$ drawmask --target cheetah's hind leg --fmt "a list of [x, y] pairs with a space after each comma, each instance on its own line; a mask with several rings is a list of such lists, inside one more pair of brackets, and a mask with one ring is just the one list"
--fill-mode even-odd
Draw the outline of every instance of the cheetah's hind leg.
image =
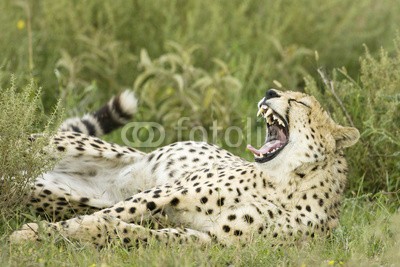
[[48, 219], [53, 220], [65, 219], [78, 214], [83, 214], [111, 206], [116, 203], [133, 194], [135, 189], [127, 188], [122, 186], [127, 179], [133, 179], [130, 166], [134, 163], [142, 158], [145, 154], [139, 151], [126, 147], [108, 143], [97, 138], [74, 132], [60, 132], [53, 139], [54, 146], [49, 148], [50, 152], [60, 156], [60, 159], [52, 170], [38, 177], [35, 181], [30, 203], [38, 214], [45, 214]]

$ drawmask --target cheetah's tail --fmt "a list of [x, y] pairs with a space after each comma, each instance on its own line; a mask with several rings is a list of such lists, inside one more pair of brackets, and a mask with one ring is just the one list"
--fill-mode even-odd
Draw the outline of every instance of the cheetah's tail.
[[125, 91], [116, 96], [112, 97], [108, 102], [108, 103], [95, 112], [86, 114], [82, 118], [77, 117], [69, 118], [62, 123], [59, 129], [61, 131], [70, 131], [82, 133], [94, 136], [100, 136], [108, 133], [122, 126], [130, 121], [137, 110], [137, 99], [132, 91], [128, 90]]

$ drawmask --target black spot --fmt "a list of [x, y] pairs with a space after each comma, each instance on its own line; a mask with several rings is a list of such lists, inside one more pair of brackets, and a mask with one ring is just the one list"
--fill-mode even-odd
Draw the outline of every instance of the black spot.
[[177, 198], [175, 198], [171, 200], [170, 204], [173, 206], [177, 206], [179, 204], [180, 200]]
[[224, 204], [225, 199], [226, 198], [222, 197], [221, 198], [217, 200], [217, 206], [223, 206]]
[[208, 209], [206, 212], [207, 215], [211, 215], [213, 212], [213, 210], [212, 209]]
[[318, 166], [316, 166], [312, 168], [311, 171], [316, 171], [318, 168]]
[[221, 228], [223, 228], [224, 232], [228, 233], [230, 231], [230, 227], [227, 225], [225, 225]]
[[324, 204], [324, 203], [323, 199], [320, 199], [319, 202], [319, 206], [321, 206], [321, 208]]
[[236, 236], [240, 236], [244, 233], [240, 230], [236, 230], [232, 233]]
[[65, 147], [59, 146], [58, 145], [57, 150], [62, 152], [65, 151]]
[[84, 203], [89, 202], [89, 198], [85, 197], [82, 197], [80, 200], [80, 202]]
[[119, 207], [114, 210], [118, 213], [122, 213], [120, 212], [124, 211], [124, 207]]
[[232, 214], [228, 216], [228, 220], [231, 221], [235, 220], [236, 219], [236, 215], [234, 214]]
[[163, 155], [163, 153], [160, 153], [156, 159], [157, 162]]
[[153, 202], [148, 202], [146, 205], [147, 209], [151, 211], [155, 209], [156, 208], [156, 204]]
[[186, 195], [188, 192], [188, 190], [186, 189], [182, 190], [181, 193], [182, 195]]
[[289, 194], [287, 198], [290, 199], [292, 199], [293, 195], [292, 193], [290, 194]]
[[131, 207], [129, 210], [130, 213], [133, 214], [136, 212], [136, 208], [135, 207]]
[[272, 219], [274, 218], [273, 212], [270, 210], [268, 210], [269, 217]]
[[306, 207], [306, 210], [309, 212], [311, 212], [311, 208], [308, 204]]
[[301, 210], [303, 208], [301, 206], [297, 205], [296, 204], [296, 209]]
[[100, 149], [100, 146], [96, 144], [90, 143], [91, 146], [95, 148]]
[[42, 193], [45, 193], [47, 195], [53, 194], [52, 193], [50, 190], [46, 189], [42, 191], [44, 192]]
[[200, 199], [200, 203], [204, 204], [208, 202], [208, 198], [207, 197], [203, 197]]
[[29, 201], [33, 203], [37, 203], [41, 201], [41, 200], [37, 198], [33, 198]]
[[254, 221], [253, 217], [251, 217], [251, 216], [247, 214], [243, 216], [244, 221], [250, 224], [252, 224]]
[[45, 211], [43, 208], [38, 207], [37, 209], [36, 207], [36, 211], [39, 213], [41, 213]]
[[209, 178], [213, 177], [213, 173], [208, 173], [207, 176], [207, 178]]
[[238, 196], [241, 196], [241, 192], [239, 188], [236, 188], [236, 189]]

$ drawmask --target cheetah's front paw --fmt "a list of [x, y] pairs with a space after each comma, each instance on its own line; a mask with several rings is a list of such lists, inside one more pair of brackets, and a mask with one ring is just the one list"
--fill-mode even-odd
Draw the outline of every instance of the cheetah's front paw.
[[24, 224], [21, 229], [13, 232], [10, 237], [10, 242], [15, 243], [22, 243], [30, 240], [34, 241], [38, 240], [38, 231], [39, 227], [38, 224], [34, 223], [27, 223], [29, 224]]

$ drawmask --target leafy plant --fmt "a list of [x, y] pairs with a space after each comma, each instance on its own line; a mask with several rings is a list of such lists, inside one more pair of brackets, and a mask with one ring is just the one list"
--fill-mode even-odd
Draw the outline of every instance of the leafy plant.
[[[0, 113], [0, 216], [6, 218], [14, 215], [15, 210], [25, 205], [28, 199], [26, 195], [29, 191], [33, 179], [43, 172], [51, 167], [53, 163], [49, 155], [43, 154], [43, 149], [48, 143], [48, 138], [54, 128], [58, 123], [57, 119], [58, 115], [57, 110], [49, 117], [44, 116], [41, 110], [41, 105], [40, 98], [41, 90], [32, 82], [19, 90], [15, 86], [14, 79], [12, 79], [10, 87], [0, 89], [0, 106], [2, 107]], [[31, 134], [39, 131], [44, 134], [36, 136], [32, 141]], [[45, 124], [46, 119], [50, 122]]]
[[[325, 88], [322, 92], [314, 79], [307, 77], [306, 91], [316, 96], [329, 110], [335, 119], [344, 124], [353, 123], [360, 130], [361, 138], [358, 144], [347, 152], [350, 165], [350, 187], [353, 192], [360, 191], [373, 192], [384, 190], [398, 197], [400, 192], [400, 166], [399, 162], [400, 152], [400, 93], [399, 89], [400, 81], [400, 39], [398, 38], [395, 42], [397, 48], [395, 54], [391, 56], [383, 48], [379, 56], [375, 57], [371, 55], [367, 48], [365, 54], [360, 61], [360, 78], [357, 82], [349, 76], [344, 68], [333, 70], [332, 82], [325, 82]], [[338, 100], [343, 102], [338, 104]]]

